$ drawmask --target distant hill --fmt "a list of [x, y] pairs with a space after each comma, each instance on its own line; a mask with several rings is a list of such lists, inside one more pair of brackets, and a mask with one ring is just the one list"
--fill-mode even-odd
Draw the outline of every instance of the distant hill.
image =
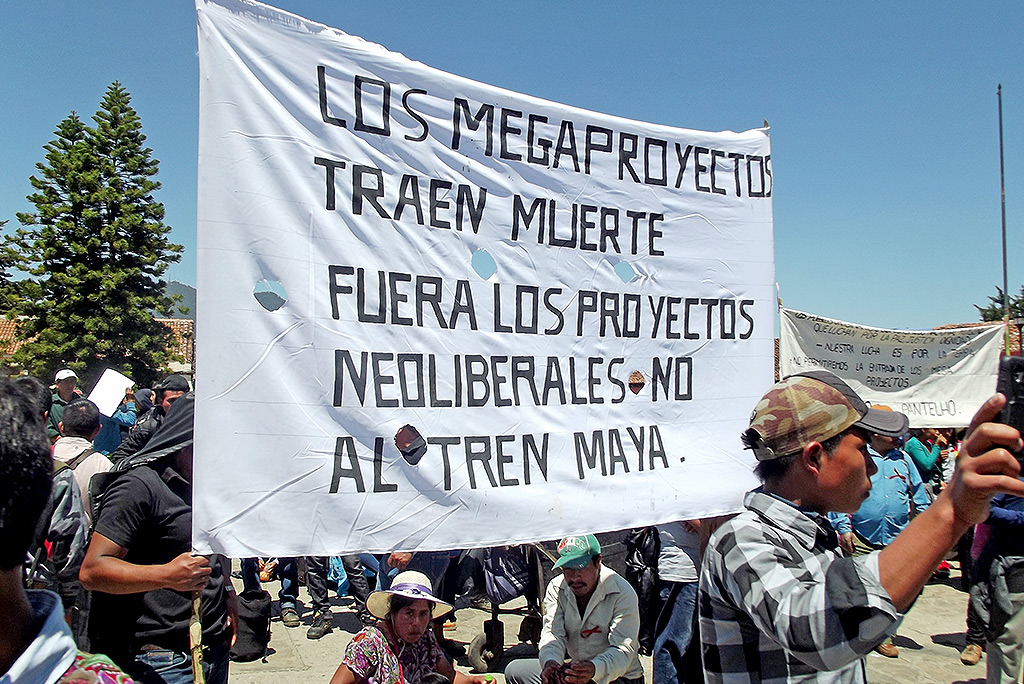
[[[196, 315], [196, 288], [177, 281], [169, 281], [166, 288], [166, 292], [168, 296], [180, 295], [181, 299], [171, 314], [170, 318], [187, 318], [195, 321]], [[188, 313], [183, 313], [177, 309], [180, 307], [185, 309]]]

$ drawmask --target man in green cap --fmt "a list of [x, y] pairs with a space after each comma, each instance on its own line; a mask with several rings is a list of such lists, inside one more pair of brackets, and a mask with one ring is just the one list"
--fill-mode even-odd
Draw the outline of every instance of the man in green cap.
[[628, 582], [612, 570], [602, 565], [600, 544], [594, 535], [565, 537], [558, 545], [559, 557], [553, 568], [562, 568], [562, 574], [552, 579], [547, 588], [544, 601], [545, 613], [537, 660], [524, 659], [514, 661], [504, 670], [508, 684], [586, 684], [592, 681], [598, 684], [642, 684], [643, 672], [638, 657], [639, 612], [637, 595]]

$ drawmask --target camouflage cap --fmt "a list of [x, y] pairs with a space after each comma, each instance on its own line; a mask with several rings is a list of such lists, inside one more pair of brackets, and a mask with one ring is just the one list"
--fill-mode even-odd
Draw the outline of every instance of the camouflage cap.
[[896, 436], [906, 431], [908, 418], [902, 413], [871, 408], [842, 380], [828, 371], [816, 370], [789, 376], [768, 391], [753, 410], [749, 429], [743, 434], [743, 441], [759, 461], [768, 460], [795, 453], [811, 442], [822, 442], [841, 433], [855, 424], [870, 432]]

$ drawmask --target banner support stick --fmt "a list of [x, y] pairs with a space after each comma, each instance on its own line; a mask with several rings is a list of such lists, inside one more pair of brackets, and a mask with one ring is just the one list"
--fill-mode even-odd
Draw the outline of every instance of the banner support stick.
[[[1006, 213], [1005, 206], [1005, 189], [1004, 166], [1003, 135], [1002, 101], [1001, 84], [997, 84], [999, 139], [1000, 173], [1001, 197], [1001, 226], [1002, 248], [1003, 286], [1004, 325], [1010, 318], [1008, 290], [1007, 263]], [[1009, 334], [1007, 329], [1007, 345], [1009, 340]]]

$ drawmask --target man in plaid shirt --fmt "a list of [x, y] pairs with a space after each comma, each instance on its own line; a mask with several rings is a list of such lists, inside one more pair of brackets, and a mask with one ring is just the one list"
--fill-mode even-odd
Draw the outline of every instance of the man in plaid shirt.
[[1024, 494], [1024, 483], [1015, 479], [1020, 467], [1009, 451], [1020, 451], [1024, 444], [1015, 429], [991, 422], [1006, 401], [1001, 395], [991, 398], [976, 414], [961, 453], [961, 460], [950, 486], [884, 550], [848, 559], [841, 554], [838, 535], [824, 516], [830, 511], [854, 513], [869, 493], [874, 464], [866, 452], [870, 433], [897, 435], [907, 427], [905, 415], [870, 409], [845, 382], [824, 370], [790, 376], [773, 387], [757, 405], [743, 440], [759, 462], [754, 472], [764, 484], [744, 497], [745, 510], [718, 529], [710, 540], [702, 565], [699, 605], [704, 668], [707, 682], [866, 682], [865, 655], [891, 633], [944, 556], [968, 527], [987, 518], [990, 497], [997, 492]]

